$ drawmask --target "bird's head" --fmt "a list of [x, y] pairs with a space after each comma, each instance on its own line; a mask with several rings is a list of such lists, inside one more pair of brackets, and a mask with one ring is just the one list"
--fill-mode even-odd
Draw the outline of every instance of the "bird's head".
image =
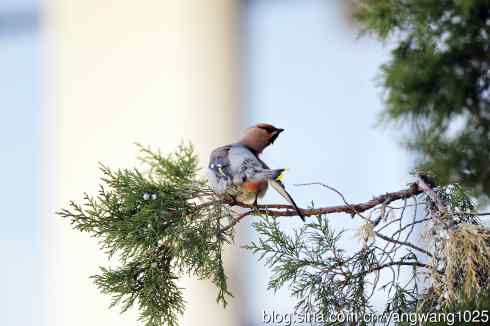
[[250, 127], [246, 129], [244, 135], [240, 141], [241, 144], [248, 146], [255, 150], [257, 153], [261, 153], [264, 149], [275, 141], [279, 135], [285, 129], [277, 128], [269, 124], [261, 123], [254, 126]]

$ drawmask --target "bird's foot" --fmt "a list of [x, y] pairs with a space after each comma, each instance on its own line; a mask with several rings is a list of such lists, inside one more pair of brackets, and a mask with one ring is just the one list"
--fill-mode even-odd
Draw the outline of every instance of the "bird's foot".
[[230, 195], [227, 195], [223, 198], [223, 202], [228, 205], [230, 206], [234, 206], [238, 204], [239, 202], [235, 199], [236, 198]]
[[255, 199], [253, 203], [253, 209], [254, 211], [258, 211], [259, 210], [258, 203], [258, 199], [256, 196]]

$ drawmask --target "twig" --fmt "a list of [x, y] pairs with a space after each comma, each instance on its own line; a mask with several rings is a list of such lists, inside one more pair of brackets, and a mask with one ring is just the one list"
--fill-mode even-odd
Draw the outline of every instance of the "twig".
[[436, 205], [438, 209], [441, 213], [441, 215], [444, 215], [447, 211], [446, 205], [443, 203], [439, 197], [431, 187], [425, 182], [421, 176], [421, 175], [417, 174], [417, 184], [423, 192], [427, 194], [430, 198]]
[[233, 227], [237, 224], [243, 219], [255, 212], [252, 210], [246, 212], [241, 214], [230, 222], [228, 225], [222, 228], [221, 228], [219, 232], [222, 233], [228, 230]]
[[[354, 207], [349, 203], [347, 201], [342, 193], [333, 187], [327, 185], [319, 182], [314, 182], [310, 183], [297, 184], [294, 186], [302, 186], [315, 185], [319, 185], [332, 191], [339, 195], [346, 206], [350, 208], [354, 213], [351, 213], [352, 217], [356, 214], [366, 220], [370, 220], [364, 216]], [[388, 196], [383, 204], [388, 202], [390, 199]]]
[[405, 261], [391, 261], [393, 262], [385, 263], [385, 264], [374, 267], [371, 268], [364, 272], [353, 275], [355, 277], [362, 276], [362, 274], [366, 274], [381, 270], [385, 268], [396, 266], [407, 266], [420, 267], [429, 269], [430, 267], [429, 265], [415, 261], [411, 262]]
[[[418, 187], [409, 187], [409, 189], [392, 192], [381, 195], [363, 203], [334, 206], [320, 208], [304, 209], [300, 209], [304, 216], [314, 216], [338, 213], [347, 213], [353, 215], [361, 213], [381, 204], [388, 204], [394, 201], [423, 193]], [[266, 215], [274, 217], [283, 217], [298, 216], [298, 214], [293, 206], [285, 204], [278, 204], [256, 205], [258, 206], [236, 202], [234, 202], [230, 205], [251, 209], [240, 216], [222, 229], [227, 229], [234, 226], [245, 217], [252, 214], [261, 215]]]
[[380, 233], [375, 231], [375, 235], [388, 242], [394, 243], [413, 248], [414, 249], [427, 255], [428, 256], [432, 257], [432, 254], [429, 252], [421, 248], [416, 246], [409, 242], [402, 241], [394, 239], [391, 238]]
[[456, 215], [464, 215], [481, 216], [490, 216], [490, 212], [477, 213], [465, 212], [454, 212], [451, 214]]

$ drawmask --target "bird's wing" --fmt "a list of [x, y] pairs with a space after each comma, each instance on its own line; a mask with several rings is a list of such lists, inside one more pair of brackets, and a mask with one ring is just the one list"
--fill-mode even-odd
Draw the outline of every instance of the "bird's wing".
[[208, 181], [211, 188], [216, 192], [220, 194], [225, 193], [227, 189], [233, 182], [233, 173], [231, 169], [229, 157], [229, 152], [231, 147], [232, 146], [228, 145], [217, 148], [211, 153], [208, 168]]
[[228, 157], [230, 164], [230, 168], [234, 177], [234, 184], [241, 184], [246, 181], [250, 180], [254, 180], [261, 177], [261, 175], [264, 171], [264, 170], [260, 161], [254, 152], [252, 152], [248, 147], [238, 144], [236, 144], [231, 146]]
[[[304, 223], [305, 219], [305, 218], [303, 214], [291, 196], [286, 190], [284, 185], [280, 179], [278, 178], [275, 179], [271, 179], [270, 178], [269, 183], [288, 203], [294, 207], [299, 216], [303, 221]], [[264, 162], [259, 158], [257, 157], [264, 169], [270, 169], [265, 162]]]
[[246, 147], [238, 144], [233, 144], [220, 147], [216, 149], [211, 153], [209, 166], [208, 167], [208, 180], [211, 187], [216, 193], [225, 193], [230, 186], [235, 185], [240, 185], [248, 180], [252, 180], [256, 177], [259, 176], [263, 169], [260, 162], [254, 153]]

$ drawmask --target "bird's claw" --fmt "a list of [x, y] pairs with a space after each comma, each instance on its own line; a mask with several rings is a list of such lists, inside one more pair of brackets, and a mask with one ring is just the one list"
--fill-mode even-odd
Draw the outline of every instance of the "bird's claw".
[[224, 203], [230, 206], [234, 206], [238, 204], [238, 201], [232, 196], [225, 196], [223, 199]]

